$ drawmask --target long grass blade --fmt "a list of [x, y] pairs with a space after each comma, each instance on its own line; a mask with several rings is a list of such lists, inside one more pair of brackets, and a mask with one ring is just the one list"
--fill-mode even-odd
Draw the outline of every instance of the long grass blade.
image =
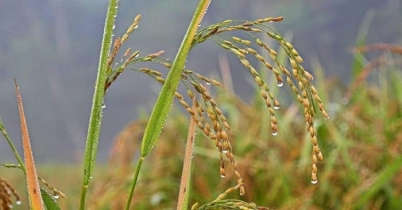
[[186, 60], [193, 43], [194, 37], [211, 1], [212, 0], [200, 0], [190, 24], [179, 49], [170, 71], [155, 104], [149, 120], [146, 127], [142, 141], [141, 148], [141, 156], [130, 189], [129, 195], [126, 206], [126, 209], [130, 208], [132, 197], [136, 184], [143, 159], [147, 156], [154, 146], [161, 132], [172, 103], [173, 103], [174, 94], [178, 86]]
[[172, 103], [173, 103], [174, 94], [177, 88], [180, 81], [183, 69], [188, 55], [193, 43], [194, 37], [203, 18], [211, 1], [212, 0], [201, 0], [198, 5], [188, 29], [173, 63], [170, 71], [159, 95], [144, 133], [141, 149], [141, 156], [146, 157], [155, 144], [157, 139], [161, 132], [164, 124]]
[[36, 210], [43, 210], [44, 207], [40, 191], [39, 183], [33, 156], [29, 135], [27, 124], [24, 112], [22, 99], [19, 88], [17, 84], [16, 80], [14, 80], [18, 104], [20, 119], [22, 139], [24, 154], [25, 163], [26, 169], [26, 173], [28, 192], [30, 200], [31, 209]]
[[106, 16], [104, 31], [100, 55], [100, 58], [98, 66], [98, 70], [93, 99], [90, 117], [88, 130], [86, 143], [86, 147], [84, 157], [84, 172], [82, 189], [81, 194], [80, 209], [83, 210], [85, 206], [86, 195], [90, 180], [91, 179], [97, 153], [97, 147], [100, 134], [102, 118], [102, 105], [104, 101], [104, 96], [105, 84], [107, 77], [107, 62], [108, 56], [111, 46], [113, 34], [113, 30], [115, 22], [115, 18], [117, 13], [118, 7], [118, 0], [110, 0]]

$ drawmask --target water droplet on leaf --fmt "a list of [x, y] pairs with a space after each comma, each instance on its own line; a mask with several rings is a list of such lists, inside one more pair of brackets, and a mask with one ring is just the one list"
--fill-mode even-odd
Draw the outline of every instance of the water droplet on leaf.
[[318, 180], [311, 180], [312, 185], [313, 184], [317, 184], [318, 182]]

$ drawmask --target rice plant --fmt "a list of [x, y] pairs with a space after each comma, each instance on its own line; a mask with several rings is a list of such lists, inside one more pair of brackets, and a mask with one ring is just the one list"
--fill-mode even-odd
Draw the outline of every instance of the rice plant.
[[[272, 136], [277, 136], [281, 130], [279, 126], [280, 120], [277, 116], [278, 110], [283, 107], [274, 92], [258, 71], [253, 59], [274, 76], [278, 88], [283, 87], [285, 82], [290, 88], [303, 114], [307, 132], [312, 142], [311, 151], [311, 184], [318, 184], [318, 163], [323, 160], [323, 155], [318, 144], [318, 137], [314, 119], [319, 112], [325, 120], [329, 118], [322, 100], [312, 82], [313, 75], [302, 66], [303, 60], [294, 46], [268, 24], [282, 21], [283, 17], [270, 17], [253, 20], [227, 20], [199, 29], [200, 24], [212, 0], [203, 0], [199, 2], [181, 45], [173, 62], [163, 58], [163, 50], [143, 56], [139, 51], [134, 51], [129, 47], [125, 49], [122, 58], [118, 59], [117, 56], [132, 33], [139, 29], [141, 15], [137, 15], [122, 36], [117, 37], [113, 40], [115, 21], [119, 6], [119, 0], [110, 0], [107, 11], [98, 70], [89, 122], [83, 165], [80, 205], [79, 209], [85, 209], [87, 205], [87, 196], [96, 163], [97, 149], [101, 127], [105, 96], [108, 90], [127, 69], [143, 73], [154, 79], [156, 83], [160, 83], [162, 87], [152, 112], [143, 131], [138, 162], [126, 198], [124, 209], [130, 209], [138, 178], [144, 162], [155, 146], [159, 144], [159, 137], [175, 97], [191, 118], [188, 137], [190, 143], [195, 137], [195, 126], [211, 141], [219, 154], [219, 177], [226, 177], [229, 167], [225, 164], [225, 160], [229, 162], [232, 173], [236, 180], [236, 184], [223, 192], [213, 201], [199, 207], [199, 209], [265, 209], [254, 204], [235, 200], [224, 200], [229, 193], [236, 191], [243, 197], [247, 191], [238, 161], [233, 150], [237, 143], [230, 137], [229, 132], [232, 128], [225, 114], [211, 92], [211, 85], [218, 87], [221, 83], [185, 66], [188, 54], [194, 48], [208, 40], [212, 40], [222, 49], [236, 56], [244, 69], [250, 73], [269, 114], [270, 124], [269, 128]], [[1, 130], [12, 148], [19, 163], [15, 168], [20, 168], [26, 175], [31, 209], [42, 209], [59, 209], [54, 198], [64, 194], [48, 184], [42, 181], [54, 194], [53, 198], [39, 188], [39, 181], [30, 148], [28, 131], [22, 106], [22, 97], [16, 84], [17, 96], [21, 119], [21, 130], [23, 137], [25, 163], [22, 162], [11, 141], [8, 137], [5, 128]], [[178, 204], [180, 210], [188, 208], [189, 196], [185, 189], [189, 190], [189, 178], [182, 182], [184, 199], [179, 199]], [[278, 52], [262, 40], [270, 39], [276, 42], [286, 54], [287, 61], [283, 62], [278, 57]], [[138, 68], [137, 63], [158, 63], [161, 67], [170, 69], [168, 75], [164, 76], [159, 70], [144, 67]], [[188, 169], [183, 170], [183, 176], [191, 176], [191, 159], [193, 150], [190, 144], [186, 158], [189, 162]], [[177, 90], [180, 83], [185, 87], [187, 93], [182, 93]], [[5, 196], [4, 203], [9, 204], [9, 197]], [[243, 34], [243, 37], [235, 36], [234, 32]], [[5, 185], [7, 189], [12, 189], [9, 185]], [[264, 52], [270, 57], [263, 56]], [[194, 204], [193, 209], [198, 207]]]

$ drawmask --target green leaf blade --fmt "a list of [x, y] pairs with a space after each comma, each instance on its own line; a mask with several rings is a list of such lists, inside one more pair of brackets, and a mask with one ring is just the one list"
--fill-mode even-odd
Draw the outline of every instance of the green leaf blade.
[[42, 199], [45, 205], [46, 210], [61, 210], [54, 198], [50, 195], [44, 190], [41, 187], [40, 192], [41, 190]]
[[199, 4], [195, 12], [189, 27], [179, 49], [170, 71], [159, 95], [150, 117], [149, 121], [146, 127], [141, 147], [141, 156], [146, 157], [152, 149], [155, 144], [157, 139], [162, 131], [163, 126], [165, 122], [171, 106], [173, 102], [174, 94], [179, 84], [181, 78], [181, 74], [185, 65], [188, 55], [193, 43], [194, 37], [209, 5], [212, 0], [202, 0]]

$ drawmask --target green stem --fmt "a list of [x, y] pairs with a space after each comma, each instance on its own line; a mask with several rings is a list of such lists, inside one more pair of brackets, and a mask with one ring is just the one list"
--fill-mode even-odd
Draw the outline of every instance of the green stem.
[[[181, 79], [181, 75], [186, 62], [187, 57], [191, 48], [194, 37], [203, 18], [211, 1], [212, 0], [200, 0], [180, 47], [161, 91], [155, 104], [146, 128], [144, 134], [141, 147], [141, 158], [144, 159], [152, 149], [161, 132], [173, 100], [175, 92]], [[136, 185], [136, 180], [139, 172], [139, 168], [130, 187], [130, 195], [133, 193]], [[132, 196], [130, 196], [128, 198], [126, 209], [128, 209], [131, 202]]]
[[104, 88], [107, 76], [107, 61], [108, 55], [110, 51], [113, 35], [113, 27], [115, 23], [115, 19], [117, 12], [117, 4], [118, 0], [110, 0], [107, 11], [104, 30], [97, 75], [90, 117], [84, 157], [84, 172], [82, 190], [81, 194], [80, 209], [83, 210], [85, 205], [86, 194], [90, 180], [91, 179], [97, 153], [97, 148], [100, 134], [102, 118], [102, 106], [104, 99]]
[[24, 173], [25, 175], [26, 173], [26, 171], [24, 162], [18, 152], [16, 148], [10, 138], [3, 123], [0, 118], [0, 130], [8, 143], [14, 154], [20, 166]]
[[[144, 157], [140, 157], [140, 159], [138, 161], [137, 167], [134, 175], [133, 180], [132, 186], [134, 186], [136, 185], [139, 174], [139, 173], [141, 169], [142, 164], [145, 159]], [[134, 192], [135, 187], [132, 187], [131, 186], [130, 190], [126, 204], [125, 210], [129, 210], [131, 203]]]

